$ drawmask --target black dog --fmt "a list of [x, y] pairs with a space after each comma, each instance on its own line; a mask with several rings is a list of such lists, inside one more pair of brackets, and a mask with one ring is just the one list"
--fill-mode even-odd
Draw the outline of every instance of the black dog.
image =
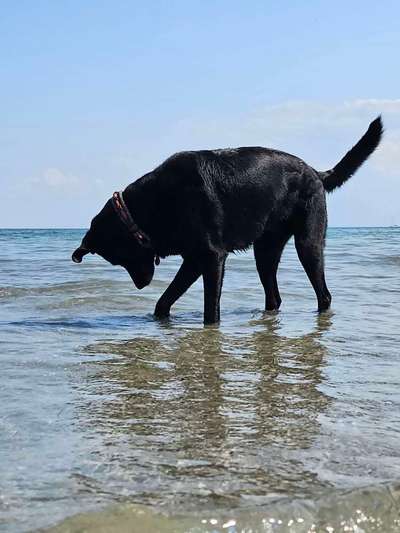
[[157, 168], [128, 186], [123, 193], [115, 193], [94, 219], [80, 246], [73, 254], [73, 260], [79, 263], [87, 253], [97, 253], [112, 264], [123, 266], [129, 273], [137, 288], [141, 289], [151, 282], [159, 257], [182, 255], [183, 262], [177, 274], [156, 305], [155, 312], [156, 317], [167, 317], [173, 304], [202, 274], [204, 286], [204, 323], [214, 323], [220, 320], [220, 300], [225, 261], [229, 252], [246, 249], [253, 243], [257, 268], [265, 293], [265, 310], [277, 310], [281, 302], [276, 276], [279, 261], [284, 247], [290, 237], [294, 234], [297, 253], [316, 293], [319, 312], [330, 307], [331, 297], [325, 282], [323, 252], [327, 221], [325, 191], [331, 192], [348, 180], [379, 144], [383, 130], [380, 116], [371, 123], [367, 132], [333, 169], [325, 172], [318, 172], [297, 157], [280, 151], [260, 147], [180, 152], [169, 158]]

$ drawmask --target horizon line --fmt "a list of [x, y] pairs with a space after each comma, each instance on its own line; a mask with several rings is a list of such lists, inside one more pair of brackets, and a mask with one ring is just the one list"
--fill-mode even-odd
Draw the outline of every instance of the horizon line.
[[[13, 227], [0, 227], [0, 231], [7, 230], [87, 230], [90, 228], [80, 227], [63, 227], [59, 226], [49, 227], [41, 227], [37, 226], [33, 227]], [[328, 226], [327, 230], [328, 229], [349, 229], [354, 228], [352, 229], [361, 228], [399, 228], [400, 226], [399, 224], [390, 224], [388, 225], [355, 225], [333, 226]]]

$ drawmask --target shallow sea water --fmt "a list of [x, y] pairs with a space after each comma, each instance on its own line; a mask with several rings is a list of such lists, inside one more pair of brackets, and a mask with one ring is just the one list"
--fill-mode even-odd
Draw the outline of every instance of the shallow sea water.
[[327, 282], [333, 297], [332, 311], [318, 316], [314, 293], [289, 242], [278, 273], [283, 303], [280, 313], [262, 314], [264, 297], [251, 252], [229, 257], [222, 298], [222, 320], [219, 327], [202, 326], [202, 286], [200, 281], [176, 304], [170, 320], [159, 322], [151, 316], [156, 301], [180, 265], [178, 258], [167, 258], [157, 269], [152, 285], [138, 292], [125, 272], [92, 255], [76, 266], [69, 258], [84, 232], [79, 230], [0, 230], [0, 530], [14, 533], [49, 527], [74, 514], [101, 510], [100, 514], [82, 514], [60, 526], [60, 531], [273, 531], [399, 531], [400, 427], [400, 228], [329, 229], [326, 250]]

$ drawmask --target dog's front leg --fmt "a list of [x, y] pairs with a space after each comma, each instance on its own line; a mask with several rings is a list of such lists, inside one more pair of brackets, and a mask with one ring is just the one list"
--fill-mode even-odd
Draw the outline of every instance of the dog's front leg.
[[203, 265], [204, 302], [204, 324], [213, 324], [219, 322], [220, 318], [220, 300], [223, 280], [225, 263], [227, 255], [226, 253], [221, 254], [213, 253], [204, 258]]
[[189, 288], [201, 275], [201, 267], [199, 262], [193, 259], [184, 259], [184, 260], [174, 279], [157, 302], [154, 314], [159, 318], [164, 318], [169, 316], [171, 307]]

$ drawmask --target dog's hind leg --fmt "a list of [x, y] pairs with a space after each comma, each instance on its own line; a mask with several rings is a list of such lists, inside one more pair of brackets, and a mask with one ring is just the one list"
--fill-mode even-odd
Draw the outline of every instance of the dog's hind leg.
[[224, 273], [225, 263], [227, 255], [226, 253], [211, 253], [203, 258], [203, 266], [202, 270], [204, 289], [204, 324], [211, 324], [219, 322], [220, 318], [220, 300]]
[[318, 312], [326, 311], [330, 306], [331, 302], [331, 295], [327, 287], [325, 280], [323, 251], [324, 247], [327, 222], [325, 198], [318, 197], [313, 199], [310, 210], [305, 216], [302, 227], [295, 232], [295, 244], [298, 255], [304, 269], [315, 291], [318, 301]]
[[260, 279], [264, 288], [265, 294], [265, 310], [276, 310], [280, 308], [281, 300], [277, 280], [277, 271], [280, 259], [284, 248], [291, 235], [288, 231], [274, 232], [276, 231], [266, 231], [259, 240], [254, 243], [254, 253], [256, 264]]
[[171, 307], [189, 288], [201, 275], [201, 266], [198, 261], [191, 259], [184, 259], [182, 264], [175, 277], [157, 302], [154, 314], [159, 318], [164, 318], [169, 316]]

